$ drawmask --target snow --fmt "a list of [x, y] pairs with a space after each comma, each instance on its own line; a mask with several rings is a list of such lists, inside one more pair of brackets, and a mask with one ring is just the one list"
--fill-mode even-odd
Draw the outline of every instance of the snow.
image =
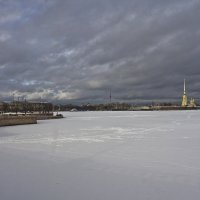
[[0, 128], [0, 199], [3, 200], [189, 200], [200, 200], [200, 125], [199, 121], [200, 117], [200, 111], [171, 111], [151, 112], [147, 112], [69, 112], [63, 113], [66, 118], [57, 120], [51, 120], [41, 121], [36, 125], [26, 125]]

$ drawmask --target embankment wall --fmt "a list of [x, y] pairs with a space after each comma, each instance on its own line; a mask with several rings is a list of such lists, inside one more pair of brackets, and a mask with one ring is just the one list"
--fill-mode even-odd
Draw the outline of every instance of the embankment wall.
[[33, 124], [37, 124], [37, 118], [32, 116], [0, 116], [0, 126], [7, 126], [18, 125]]

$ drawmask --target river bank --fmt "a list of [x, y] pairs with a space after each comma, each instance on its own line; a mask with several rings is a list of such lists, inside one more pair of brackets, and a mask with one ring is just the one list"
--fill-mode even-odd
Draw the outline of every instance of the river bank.
[[22, 114], [14, 115], [13, 114], [7, 115], [1, 115], [0, 118], [0, 127], [5, 126], [23, 125], [30, 124], [37, 124], [37, 120], [42, 120], [55, 119], [59, 119], [64, 117], [61, 114], [53, 115], [53, 113], [48, 113], [50, 114], [32, 114], [26, 115]]

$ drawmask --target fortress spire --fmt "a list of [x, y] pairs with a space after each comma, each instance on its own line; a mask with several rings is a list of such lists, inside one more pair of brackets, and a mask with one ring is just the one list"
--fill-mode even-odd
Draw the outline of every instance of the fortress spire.
[[186, 95], [186, 89], [185, 78], [184, 81], [184, 95]]
[[182, 97], [182, 107], [187, 107], [187, 101], [186, 88], [186, 83], [184, 78], [184, 93]]

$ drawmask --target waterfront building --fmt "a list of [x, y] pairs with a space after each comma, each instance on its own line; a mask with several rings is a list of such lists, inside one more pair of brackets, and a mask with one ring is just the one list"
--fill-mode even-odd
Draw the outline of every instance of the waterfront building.
[[182, 97], [182, 107], [187, 107], [188, 104], [187, 99], [186, 91], [186, 87], [185, 78], [184, 80], [184, 93]]
[[189, 107], [196, 107], [196, 104], [194, 98], [191, 98], [190, 102]]

